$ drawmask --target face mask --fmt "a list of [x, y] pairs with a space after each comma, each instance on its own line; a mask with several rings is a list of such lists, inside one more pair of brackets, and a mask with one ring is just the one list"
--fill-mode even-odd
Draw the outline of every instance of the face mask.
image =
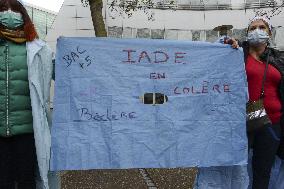
[[253, 45], [264, 44], [268, 42], [269, 38], [270, 38], [268, 34], [265, 30], [261, 30], [257, 28], [257, 29], [254, 30], [249, 32], [247, 38], [248, 42]]
[[23, 25], [24, 24], [22, 16], [20, 13], [17, 13], [10, 10], [7, 11], [1, 12], [0, 13], [0, 23], [9, 29], [14, 29]]

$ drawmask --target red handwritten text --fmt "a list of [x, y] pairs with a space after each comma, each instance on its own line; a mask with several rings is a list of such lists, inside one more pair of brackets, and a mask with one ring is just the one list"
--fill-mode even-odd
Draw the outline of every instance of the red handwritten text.
[[[127, 56], [126, 58], [127, 59], [121, 62], [126, 63], [132, 64], [139, 63], [167, 63], [171, 61], [173, 62], [171, 63], [184, 64], [188, 63], [185, 59], [186, 57], [184, 56], [188, 53], [182, 52], [174, 52], [171, 60], [171, 55], [170, 57], [169, 53], [159, 50], [151, 52], [144, 51], [138, 52], [136, 50], [130, 49], [124, 49], [123, 52], [125, 52]], [[137, 59], [134, 58], [138, 57], [137, 58]]]

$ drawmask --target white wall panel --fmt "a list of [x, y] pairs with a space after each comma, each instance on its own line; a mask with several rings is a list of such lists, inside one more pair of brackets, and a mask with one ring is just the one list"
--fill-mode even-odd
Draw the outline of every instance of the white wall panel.
[[73, 5], [72, 6], [66, 5], [67, 6], [63, 5], [64, 9], [64, 12], [59, 12], [58, 18], [61, 17], [61, 18], [65, 18], [76, 17], [76, 7], [77, 6]]
[[165, 39], [169, 39], [174, 40], [178, 39], [178, 30], [172, 30], [166, 29], [165, 32]]
[[93, 24], [91, 19], [90, 21], [90, 19], [86, 17], [82, 18], [78, 17], [80, 18], [75, 19], [77, 20], [76, 25], [77, 23], [77, 29], [79, 30], [86, 29], [93, 30]]
[[192, 34], [190, 30], [184, 30], [186, 31], [182, 30], [179, 30], [178, 33], [178, 40], [192, 40]]
[[76, 8], [77, 10], [77, 17], [81, 17], [90, 18], [91, 16], [90, 7], [77, 6]]
[[282, 28], [277, 28], [276, 33], [275, 40], [277, 47], [283, 50], [284, 50], [284, 27], [280, 27]]

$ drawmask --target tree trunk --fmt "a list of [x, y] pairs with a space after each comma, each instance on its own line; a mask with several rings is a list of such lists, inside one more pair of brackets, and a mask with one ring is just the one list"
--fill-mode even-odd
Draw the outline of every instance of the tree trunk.
[[106, 28], [105, 30], [105, 25], [102, 14], [102, 10], [103, 4], [102, 0], [89, 0], [90, 9], [93, 23], [93, 26], [95, 31], [96, 37], [106, 37], [107, 35]]

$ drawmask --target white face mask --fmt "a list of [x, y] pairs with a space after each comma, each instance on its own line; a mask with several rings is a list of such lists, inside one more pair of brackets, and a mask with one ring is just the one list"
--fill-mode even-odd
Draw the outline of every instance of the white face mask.
[[256, 29], [252, 31], [248, 32], [247, 39], [248, 42], [253, 45], [264, 44], [266, 44], [269, 40], [270, 36], [269, 35], [265, 30], [261, 30], [257, 28], [258, 29]]

